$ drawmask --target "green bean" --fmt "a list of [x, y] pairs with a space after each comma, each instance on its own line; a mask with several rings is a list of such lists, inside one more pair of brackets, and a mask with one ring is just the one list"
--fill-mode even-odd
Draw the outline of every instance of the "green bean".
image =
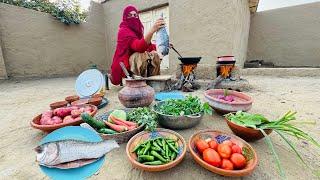
[[176, 157], [176, 153], [174, 152], [173, 152], [170, 157], [170, 160], [173, 161]]
[[155, 151], [151, 151], [151, 154], [155, 157], [159, 159], [159, 160], [163, 162], [167, 162], [167, 160], [165, 159], [159, 154]]
[[163, 142], [159, 140], [161, 139], [157, 139], [156, 141], [158, 145], [161, 145], [159, 146], [163, 147], [162, 143]]
[[161, 148], [157, 148], [156, 146], [152, 146], [151, 149], [156, 151], [160, 151], [161, 153]]
[[140, 143], [140, 144], [136, 146], [132, 152], [132, 153], [137, 151], [138, 149], [142, 147], [143, 143]]
[[178, 151], [175, 147], [168, 143], [166, 144], [168, 144], [170, 149], [177, 153], [178, 153]]
[[165, 154], [168, 158], [169, 154], [169, 148], [167, 143], [165, 146]]
[[156, 141], [153, 141], [153, 146], [159, 148], [157, 149], [161, 149], [161, 148]]
[[164, 139], [162, 139], [162, 144], [165, 149], [165, 145], [166, 143]]

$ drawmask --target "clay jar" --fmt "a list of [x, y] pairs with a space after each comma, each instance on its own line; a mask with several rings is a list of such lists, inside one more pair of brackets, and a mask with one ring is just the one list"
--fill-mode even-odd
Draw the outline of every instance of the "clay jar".
[[153, 102], [155, 93], [154, 89], [146, 84], [146, 80], [142, 79], [126, 79], [126, 83], [124, 88], [119, 91], [118, 96], [118, 97], [120, 101], [124, 106], [128, 108], [143, 107], [148, 106]]

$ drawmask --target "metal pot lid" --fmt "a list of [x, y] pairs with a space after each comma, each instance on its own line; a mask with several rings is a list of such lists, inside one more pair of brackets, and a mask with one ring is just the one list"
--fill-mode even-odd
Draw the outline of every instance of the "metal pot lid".
[[78, 77], [76, 81], [75, 87], [77, 94], [81, 97], [87, 97], [91, 96], [96, 93], [103, 87], [104, 83], [104, 77], [102, 73], [96, 69], [90, 69], [81, 73]]

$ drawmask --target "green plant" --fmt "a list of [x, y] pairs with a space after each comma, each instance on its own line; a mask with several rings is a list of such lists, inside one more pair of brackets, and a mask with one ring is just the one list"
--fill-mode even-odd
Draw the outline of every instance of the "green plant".
[[84, 21], [87, 15], [87, 12], [81, 10], [80, 6], [79, 1], [75, 0], [63, 0], [59, 1], [56, 3], [52, 3], [47, 0], [0, 0], [1, 3], [4, 3], [17, 6], [26, 8], [34, 10], [51, 14], [53, 16], [60, 21], [67, 25], [72, 24], [78, 24]]
[[155, 110], [161, 113], [168, 115], [178, 116], [187, 115], [193, 115], [201, 113], [210, 114], [211, 116], [212, 112], [212, 111], [208, 103], [201, 103], [200, 99], [198, 97], [194, 96], [194, 97], [190, 95], [191, 96], [188, 96], [184, 99], [170, 99], [163, 102], [165, 103], [160, 104], [155, 107]]
[[156, 128], [158, 124], [158, 118], [157, 114], [150, 110], [152, 109], [145, 107], [142, 108], [140, 107], [129, 112], [127, 117], [128, 119], [128, 120], [136, 122], [139, 124], [145, 124], [146, 126], [145, 130], [152, 131], [154, 131]]

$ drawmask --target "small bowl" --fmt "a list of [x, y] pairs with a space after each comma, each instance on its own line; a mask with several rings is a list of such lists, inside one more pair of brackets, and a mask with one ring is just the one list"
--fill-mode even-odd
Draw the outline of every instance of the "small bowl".
[[[116, 142], [120, 144], [125, 143], [127, 143], [130, 139], [131, 138], [136, 134], [142, 131], [145, 128], [144, 123], [136, 128], [129, 131], [121, 132], [122, 133], [110, 134], [105, 134], [99, 133], [99, 134], [104, 140], [108, 140], [112, 139], [116, 141]], [[105, 113], [99, 115], [95, 117], [97, 120], [104, 121], [103, 117], [107, 118], [112, 112], [112, 110]], [[131, 111], [131, 109], [122, 109], [127, 112], [127, 113]]]
[[221, 89], [211, 89], [206, 91], [205, 91], [204, 95], [206, 100], [213, 109], [217, 112], [221, 114], [226, 114], [232, 112], [243, 111], [247, 111], [251, 109], [253, 101], [251, 97], [243, 93], [235, 91], [229, 90], [228, 89], [228, 94], [233, 96], [235, 97], [235, 101], [231, 102], [225, 101], [217, 98], [218, 95], [223, 95], [225, 90]]
[[[247, 141], [254, 141], [259, 140], [265, 137], [261, 132], [262, 131], [251, 128], [238, 125], [232, 122], [226, 118], [225, 119], [229, 127], [232, 131], [235, 134], [243, 139]], [[272, 129], [264, 129], [265, 132], [268, 136], [272, 131]]]
[[72, 95], [74, 96], [67, 96], [65, 99], [66, 102], [67, 100], [69, 104], [70, 104], [75, 101], [79, 100], [81, 98], [77, 95]]
[[187, 129], [195, 126], [199, 124], [203, 117], [203, 113], [191, 115], [176, 116], [163, 114], [159, 112], [155, 109], [157, 109], [156, 107], [161, 105], [165, 101], [161, 101], [153, 106], [152, 109], [154, 112], [158, 114], [159, 119], [158, 121], [161, 126], [171, 129]]
[[[197, 163], [206, 169], [214, 173], [225, 176], [230, 176], [237, 177], [246, 176], [252, 173], [258, 162], [258, 158], [256, 153], [249, 143], [234, 135], [214, 130], [213, 130], [207, 129], [209, 130], [203, 130], [199, 131], [192, 135], [188, 143], [188, 147], [193, 158]], [[247, 163], [245, 168], [240, 170], [227, 170], [216, 167], [211, 165], [207, 163], [202, 159], [195, 146], [195, 141], [199, 139], [200, 138], [205, 139], [209, 138], [214, 139], [216, 139], [218, 143], [222, 143], [225, 140], [230, 140], [230, 141], [235, 143], [242, 148], [246, 148], [247, 155], [243, 155], [247, 158]], [[225, 139], [223, 140], [217, 139], [218, 135], [220, 139]]]
[[[180, 163], [182, 161], [186, 154], [186, 149], [187, 149], [185, 141], [181, 135], [173, 131], [165, 129], [157, 128], [154, 132], [150, 132], [144, 131], [139, 133], [132, 137], [128, 143], [127, 142], [126, 151], [127, 155], [130, 161], [133, 166], [142, 170], [153, 172], [159, 171], [163, 171], [174, 167]], [[146, 165], [142, 164], [137, 161], [137, 157], [135, 153], [132, 153], [132, 151], [136, 146], [142, 142], [151, 138], [155, 138], [157, 137], [166, 137], [179, 140], [178, 141], [179, 147], [179, 152], [175, 160], [169, 163], [161, 165], [156, 166]]]
[[[67, 126], [74, 126], [79, 125], [84, 121], [81, 119], [77, 121], [66, 123], [62, 123], [54, 125], [42, 125], [41, 126], [40, 121], [42, 114], [40, 114], [33, 118], [33, 119], [30, 123], [30, 124], [33, 128], [41, 130], [41, 131], [48, 132], [48, 133], [60, 128]], [[82, 105], [85, 106], [90, 106], [93, 108], [93, 112], [89, 114], [92, 116], [94, 116], [97, 112], [97, 107], [93, 105]], [[81, 105], [80, 107], [82, 107]]]
[[54, 109], [62, 107], [66, 107], [68, 105], [68, 101], [59, 101], [57, 102], [51, 103], [50, 106], [51, 109]]
[[102, 97], [93, 97], [95, 98], [91, 98], [88, 100], [88, 104], [91, 104], [96, 106], [100, 105], [102, 101]]

